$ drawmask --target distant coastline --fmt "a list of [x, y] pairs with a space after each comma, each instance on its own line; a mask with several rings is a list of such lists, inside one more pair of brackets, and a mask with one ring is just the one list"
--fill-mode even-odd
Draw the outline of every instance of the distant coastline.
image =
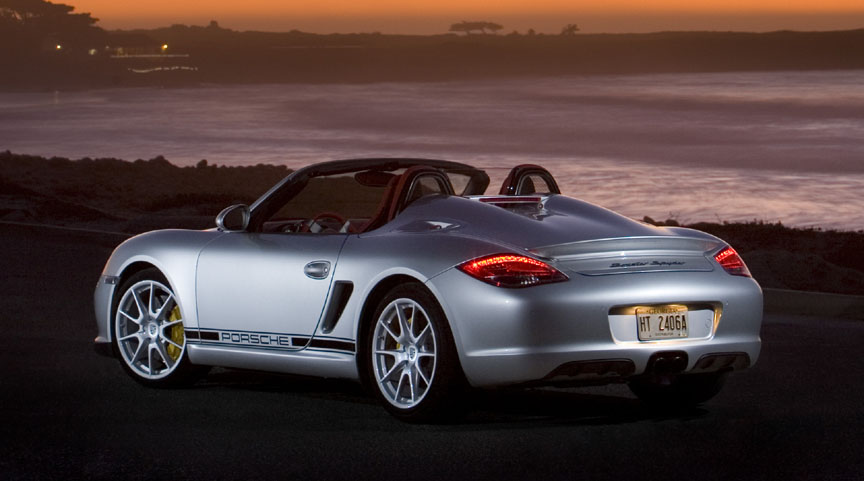
[[235, 31], [212, 25], [208, 27], [177, 25], [160, 29], [109, 32], [107, 49], [85, 53], [46, 50], [37, 55], [17, 54], [14, 49], [0, 49], [6, 72], [0, 79], [0, 90], [60, 90], [117, 87], [255, 83], [332, 83], [419, 82], [589, 74], [621, 74], [807, 70], [864, 69], [864, 29], [841, 31], [811, 32], [782, 31], [766, 33], [716, 32], [665, 32], [645, 34], [582, 34], [570, 35], [518, 34], [496, 35], [457, 35], [313, 34], [296, 31], [283, 33]]
[[[262, 164], [245, 167], [212, 166], [203, 160], [195, 166], [178, 167], [161, 157], [131, 162], [115, 159], [83, 159], [47, 158], [18, 154], [0, 151], [0, 222], [54, 225], [134, 234], [160, 228], [206, 229], [214, 226], [215, 215], [225, 206], [235, 203], [249, 203], [290, 172], [286, 167]], [[864, 295], [864, 232], [825, 231], [811, 228], [790, 228], [778, 223], [756, 222], [743, 223], [710, 222], [688, 223], [690, 227], [711, 233], [730, 243], [741, 253], [755, 277], [763, 287]], [[674, 220], [658, 221], [645, 217], [646, 222], [658, 225], [679, 225]]]

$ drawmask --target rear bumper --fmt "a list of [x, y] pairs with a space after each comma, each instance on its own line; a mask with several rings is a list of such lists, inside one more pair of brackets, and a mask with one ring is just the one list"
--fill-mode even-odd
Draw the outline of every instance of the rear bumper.
[[[730, 276], [724, 272], [648, 273], [590, 277], [574, 275], [569, 281], [523, 289], [502, 289], [485, 284], [452, 269], [431, 280], [428, 284], [438, 298], [450, 322], [463, 370], [470, 384], [477, 387], [532, 383], [582, 382], [589, 383], [619, 382], [650, 372], [651, 361], [660, 353], [682, 352], [686, 360], [679, 371], [691, 373], [743, 369], [757, 362], [761, 347], [762, 293], [753, 279]], [[636, 317], [629, 320], [618, 314], [623, 306], [664, 303], [705, 304], [716, 306], [717, 320], [706, 318], [697, 338], [641, 342], [635, 339]]]
[[[750, 350], [735, 352], [723, 352], [721, 347], [714, 346], [701, 349], [689, 349], [685, 351], [656, 349], [632, 350], [620, 350], [613, 352], [575, 352], [552, 355], [494, 356], [470, 357], [467, 362], [466, 375], [473, 386], [490, 386], [514, 384], [555, 385], [585, 385], [624, 382], [633, 377], [648, 374], [702, 373], [745, 369], [753, 364], [750, 352], [759, 353], [759, 342], [723, 346]], [[662, 367], [656, 360], [672, 353], [684, 353], [682, 366]], [[620, 356], [615, 358], [603, 358], [604, 355]]]

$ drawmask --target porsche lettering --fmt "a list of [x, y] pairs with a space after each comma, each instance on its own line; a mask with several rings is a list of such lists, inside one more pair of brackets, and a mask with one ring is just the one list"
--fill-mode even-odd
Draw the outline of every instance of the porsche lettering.
[[252, 344], [266, 346], [270, 346], [291, 347], [291, 340], [289, 336], [270, 334], [254, 333], [220, 332], [219, 340], [223, 342], [228, 342], [236, 344]]

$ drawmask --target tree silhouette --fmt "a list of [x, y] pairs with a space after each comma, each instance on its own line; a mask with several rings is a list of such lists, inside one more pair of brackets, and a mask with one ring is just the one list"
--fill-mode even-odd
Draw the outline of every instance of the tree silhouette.
[[501, 24], [499, 24], [491, 22], [484, 22], [485, 26], [485, 28], [490, 30], [493, 34], [497, 34], [497, 32], [504, 28]]
[[576, 24], [567, 24], [562, 28], [561, 33], [562, 36], [572, 36], [576, 34], [580, 29], [579, 28]]
[[474, 31], [479, 31], [484, 34], [486, 34], [488, 29], [493, 34], [503, 29], [502, 25], [493, 22], [481, 21], [463, 21], [459, 23], [452, 24], [449, 29], [450, 32], [463, 32], [467, 35], [470, 35]]
[[94, 25], [99, 19], [91, 17], [89, 13], [72, 13], [75, 7], [63, 4], [56, 4], [43, 0], [0, 0], [0, 32], [4, 41], [8, 39], [14, 41], [19, 48], [27, 50], [40, 49], [47, 42], [54, 42], [64, 47], [77, 47], [86, 48], [98, 45], [105, 36], [105, 32]]

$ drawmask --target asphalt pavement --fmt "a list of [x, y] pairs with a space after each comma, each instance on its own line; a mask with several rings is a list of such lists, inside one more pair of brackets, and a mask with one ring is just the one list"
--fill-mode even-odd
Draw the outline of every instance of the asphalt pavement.
[[123, 238], [96, 233], [0, 225], [0, 321], [5, 335], [0, 351], [0, 479], [58, 478], [215, 479], [310, 477], [314, 479], [693, 479], [864, 479], [864, 355], [864, 321], [767, 314], [763, 327], [763, 353], [755, 367], [731, 376], [721, 394], [701, 407], [672, 413], [655, 412], [639, 403], [624, 386], [575, 389], [541, 389], [479, 393], [465, 399], [471, 407], [465, 417], [446, 425], [407, 425], [392, 418], [355, 383], [217, 368], [191, 389], [145, 389], [127, 377], [116, 360], [98, 356], [93, 350], [92, 288], [112, 247]]

